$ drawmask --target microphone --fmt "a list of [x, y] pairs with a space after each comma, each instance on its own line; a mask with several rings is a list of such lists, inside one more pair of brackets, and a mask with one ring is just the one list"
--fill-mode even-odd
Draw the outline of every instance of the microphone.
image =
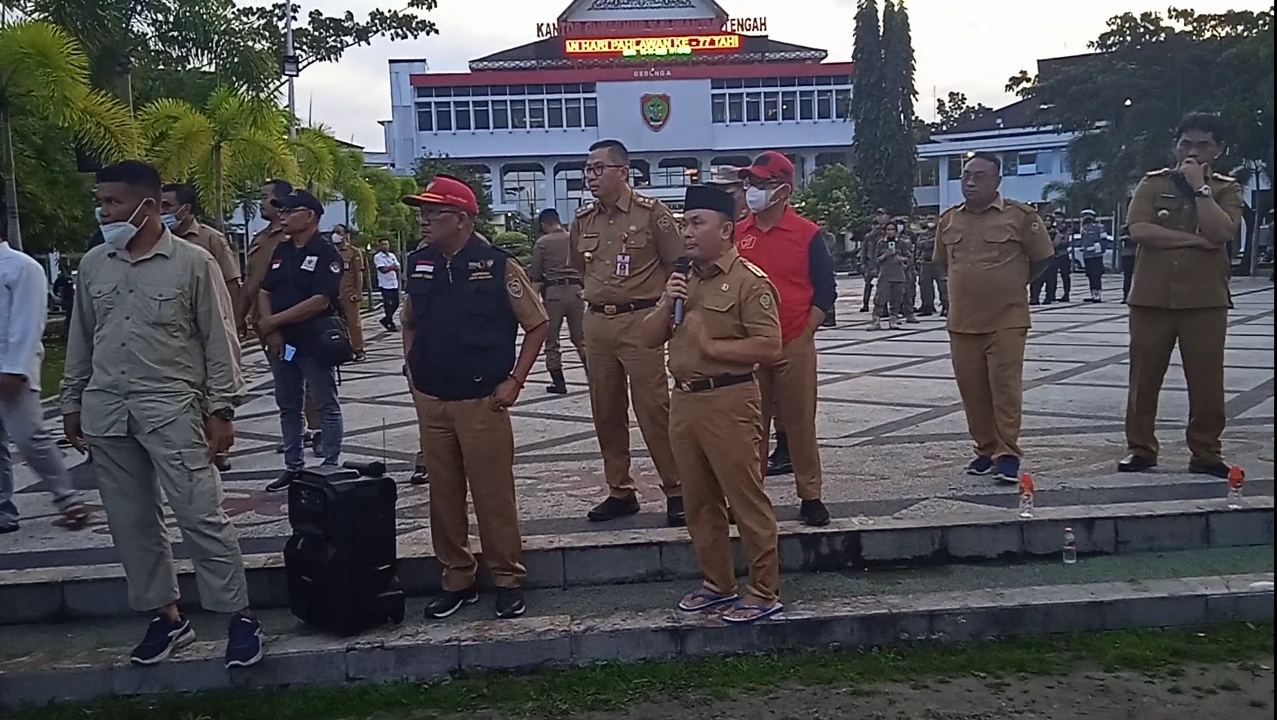
[[[673, 315], [673, 320], [675, 325], [682, 324], [684, 317], [685, 298], [676, 298], [674, 302]], [[681, 274], [685, 276], [690, 272], [690, 259], [684, 256], [676, 260], [674, 272]]]
[[374, 478], [383, 477], [386, 473], [386, 466], [380, 461], [363, 462], [351, 461], [344, 461], [343, 468], [358, 471], [363, 477]]

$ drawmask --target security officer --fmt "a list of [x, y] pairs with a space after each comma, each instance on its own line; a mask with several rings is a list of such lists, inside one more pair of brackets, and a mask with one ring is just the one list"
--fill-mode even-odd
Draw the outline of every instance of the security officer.
[[[763, 431], [761, 397], [755, 374], [756, 367], [780, 360], [782, 345], [776, 292], [763, 271], [740, 257], [733, 244], [735, 207], [731, 196], [709, 186], [688, 187], [684, 205], [686, 253], [692, 264], [691, 273], [671, 275], [658, 307], [645, 317], [640, 328], [643, 342], [654, 349], [669, 343], [669, 370], [676, 380], [671, 405], [671, 436], [685, 491], [688, 527], [704, 580], [703, 587], [684, 596], [678, 607], [688, 613], [728, 607], [722, 619], [734, 623], [754, 622], [780, 612], [778, 533], [773, 507], [764, 489], [760, 460]], [[744, 598], [737, 594], [727, 506], [730, 502], [749, 566], [749, 582]]]
[[1079, 232], [1073, 236], [1073, 246], [1080, 251], [1083, 258], [1084, 269], [1089, 282], [1090, 295], [1084, 302], [1097, 303], [1102, 302], [1102, 287], [1105, 264], [1104, 258], [1112, 244], [1112, 238], [1099, 224], [1096, 211], [1088, 208], [1081, 212], [1081, 226]]
[[714, 171], [710, 178], [705, 181], [704, 185], [718, 189], [728, 194], [733, 199], [735, 211], [734, 221], [738, 222], [746, 217], [749, 212], [745, 199], [744, 185], [739, 176], [740, 168], [729, 166], [718, 166]]
[[1159, 395], [1172, 351], [1178, 342], [1189, 398], [1189, 419], [1186, 437], [1191, 456], [1189, 471], [1227, 479], [1230, 468], [1222, 459], [1221, 435], [1225, 427], [1224, 355], [1230, 299], [1230, 244], [1237, 240], [1243, 211], [1242, 189], [1235, 179], [1211, 171], [1211, 164], [1223, 153], [1227, 129], [1218, 114], [1193, 113], [1184, 117], [1176, 131], [1175, 167], [1151, 172], [1137, 185], [1128, 213], [1130, 233], [1138, 248], [1133, 280], [1129, 296], [1130, 376], [1126, 416], [1126, 441], [1131, 454], [1119, 463], [1119, 472], [1139, 472], [1157, 465], [1159, 448], [1155, 430]]
[[[1046, 273], [1046, 294], [1044, 303], [1048, 304], [1055, 301], [1070, 302], [1073, 265], [1071, 250], [1071, 236], [1063, 209], [1057, 208], [1052, 212], [1050, 230], [1054, 251], [1053, 265]], [[1063, 289], [1063, 296], [1056, 297], [1057, 275]]]
[[535, 242], [528, 272], [529, 277], [538, 287], [550, 320], [545, 346], [545, 365], [551, 377], [551, 384], [545, 388], [548, 393], [562, 395], [568, 392], [563, 372], [559, 340], [560, 329], [566, 319], [570, 341], [584, 365], [586, 360], [582, 325], [584, 306], [582, 296], [580, 272], [571, 264], [570, 240], [555, 209], [542, 210], [538, 218], [538, 224], [543, 235]]
[[817, 359], [814, 334], [836, 302], [837, 290], [833, 265], [823, 231], [818, 225], [800, 216], [790, 203], [795, 180], [793, 163], [781, 152], [765, 151], [740, 173], [746, 184], [746, 199], [752, 214], [737, 226], [737, 246], [741, 256], [762, 268], [776, 288], [780, 302], [779, 312], [784, 346], [780, 360], [759, 370], [759, 379], [763, 402], [765, 438], [769, 431], [773, 401], [784, 424], [793, 466], [802, 522], [813, 527], [828, 524], [830, 515], [822, 500], [822, 472], [816, 433]]
[[666, 512], [669, 525], [682, 525], [685, 520], [678, 473], [669, 444], [669, 393], [663, 350], [644, 347], [637, 339], [637, 328], [647, 310], [655, 306], [667, 280], [684, 248], [673, 214], [659, 201], [636, 193], [629, 185], [629, 154], [623, 144], [613, 139], [593, 143], [585, 168], [587, 182], [596, 200], [578, 211], [570, 233], [574, 264], [582, 274], [588, 312], [584, 321], [591, 406], [610, 495], [587, 514], [590, 521], [608, 521], [639, 512], [635, 481], [630, 474], [628, 381], [636, 418], [667, 497]]
[[284, 448], [285, 471], [265, 488], [269, 492], [284, 490], [299, 476], [303, 466], [303, 435], [302, 408], [307, 392], [314, 400], [321, 418], [322, 436], [320, 445], [324, 466], [338, 465], [343, 435], [343, 419], [337, 393], [335, 369], [317, 357], [312, 320], [322, 315], [339, 312], [339, 291], [343, 272], [341, 258], [332, 244], [319, 235], [318, 226], [324, 211], [322, 202], [306, 190], [294, 190], [290, 195], [270, 201], [280, 213], [281, 226], [289, 238], [275, 247], [267, 274], [261, 285], [259, 330], [264, 337], [273, 376]]
[[[285, 198], [293, 192], [293, 186], [287, 180], [273, 179], [264, 183], [261, 189], [259, 212], [262, 218], [268, 221], [268, 226], [254, 236], [248, 249], [247, 268], [247, 279], [242, 289], [235, 316], [241, 335], [245, 335], [248, 327], [253, 328], [263, 352], [269, 355], [265, 339], [258, 326], [260, 289], [270, 267], [271, 259], [278, 244], [288, 238], [282, 226], [280, 212], [271, 200]], [[303, 445], [312, 446], [318, 455], [320, 448], [320, 419], [311, 395], [307, 392], [303, 407], [306, 429], [303, 436]], [[277, 453], [284, 453], [283, 442], [277, 446]]]
[[947, 318], [949, 306], [948, 283], [942, 266], [933, 260], [935, 248], [936, 220], [934, 214], [926, 217], [921, 230], [915, 252], [919, 274], [921, 302], [920, 316], [930, 316], [936, 313], [936, 299], [938, 290], [939, 306], [939, 315]]
[[365, 344], [362, 328], [361, 308], [366, 279], [364, 262], [362, 252], [350, 242], [349, 230], [345, 225], [339, 224], [332, 229], [332, 239], [340, 255], [343, 267], [339, 296], [343, 314], [347, 327], [356, 362], [365, 360]]
[[889, 221], [888, 212], [883, 208], [877, 208], [870, 229], [862, 241], [860, 253], [860, 262], [864, 283], [861, 312], [869, 312], [877, 273], [877, 243], [885, 233], [885, 228]]
[[[424, 396], [424, 455], [431, 472], [430, 487], [431, 536], [435, 553], [443, 566], [442, 593], [425, 608], [427, 617], [446, 618], [477, 599], [476, 562], [468, 543], [467, 486], [473, 500], [484, 557], [497, 588], [496, 615], [502, 618], [518, 617], [526, 612], [521, 587], [525, 578], [513, 466], [514, 442], [509, 413], [537, 359], [548, 330], [548, 316], [522, 268], [505, 250], [483, 241], [473, 234], [478, 205], [474, 192], [462, 180], [437, 174], [422, 192], [403, 201], [418, 208], [428, 231], [429, 244], [413, 252], [406, 261], [407, 293], [403, 307], [403, 333], [409, 376], [414, 388]], [[525, 335], [516, 357], [516, 340], [521, 326]]]
[[972, 155], [963, 168], [961, 188], [966, 202], [947, 210], [940, 219], [934, 260], [944, 266], [950, 283], [950, 313], [947, 320], [952, 364], [977, 456], [966, 468], [971, 475], [990, 475], [1004, 482], [1018, 482], [1020, 463], [1019, 439], [1022, 407], [1022, 377], [1025, 343], [1030, 324], [1027, 285], [1047, 267], [1053, 255], [1052, 243], [1034, 207], [1000, 196], [1001, 162], [996, 154], [979, 152]]
[[901, 306], [905, 323], [918, 324], [916, 311], [917, 305], [918, 267], [916, 263], [913, 249], [915, 237], [908, 217], [902, 216], [896, 219], [898, 237], [906, 244], [906, 252], [901, 256], [903, 260], [906, 278], [905, 293]]
[[[1029, 304], [1034, 307], [1043, 303], [1042, 296], [1048, 281], [1054, 278], [1054, 269], [1048, 267], [1048, 271], [1037, 277], [1030, 283], [1029, 296]], [[1054, 244], [1057, 232], [1054, 215], [1047, 215], [1042, 217], [1045, 229]], [[1045, 304], [1051, 304], [1054, 300], [1053, 290], [1047, 292]]]

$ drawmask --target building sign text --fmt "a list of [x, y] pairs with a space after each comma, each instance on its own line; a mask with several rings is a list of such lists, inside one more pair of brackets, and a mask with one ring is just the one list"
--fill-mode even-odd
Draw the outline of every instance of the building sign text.
[[739, 52], [741, 45], [741, 36], [737, 34], [711, 34], [694, 36], [569, 39], [565, 40], [565, 53], [569, 56], [607, 56], [640, 57], [682, 56], [705, 53]]
[[615, 21], [577, 21], [537, 23], [536, 34], [538, 39], [557, 37], [593, 38], [604, 37], [631, 37], [647, 35], [689, 35], [709, 33], [761, 34], [767, 33], [767, 18], [763, 17], [748, 18], [730, 18], [725, 21], [713, 18], [649, 20]]

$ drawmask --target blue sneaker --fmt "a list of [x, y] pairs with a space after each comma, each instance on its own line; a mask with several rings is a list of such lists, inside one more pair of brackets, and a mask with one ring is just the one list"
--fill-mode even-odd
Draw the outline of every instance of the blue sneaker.
[[152, 620], [144, 638], [131, 652], [130, 661], [133, 665], [150, 666], [163, 662], [176, 650], [195, 641], [195, 634], [188, 620], [183, 616], [177, 623], [169, 619], [165, 614], [161, 613]]
[[991, 458], [984, 456], [978, 456], [967, 465], [966, 474], [977, 476], [982, 476], [990, 474], [993, 470], [994, 464]]
[[1020, 472], [1020, 458], [1014, 456], [1006, 455], [998, 458], [996, 462], [996, 468], [993, 474], [995, 479], [1002, 482], [1014, 483], [1018, 483]]
[[231, 619], [228, 631], [228, 638], [225, 657], [226, 668], [247, 667], [257, 664], [264, 656], [265, 637], [259, 622], [254, 618], [237, 613]]

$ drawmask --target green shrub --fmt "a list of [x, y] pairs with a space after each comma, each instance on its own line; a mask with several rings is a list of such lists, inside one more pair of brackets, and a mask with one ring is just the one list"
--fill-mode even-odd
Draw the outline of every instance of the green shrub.
[[527, 235], [521, 232], [513, 231], [505, 231], [496, 235], [493, 240], [494, 244], [505, 249], [512, 254], [526, 267], [531, 257], [534, 241]]

